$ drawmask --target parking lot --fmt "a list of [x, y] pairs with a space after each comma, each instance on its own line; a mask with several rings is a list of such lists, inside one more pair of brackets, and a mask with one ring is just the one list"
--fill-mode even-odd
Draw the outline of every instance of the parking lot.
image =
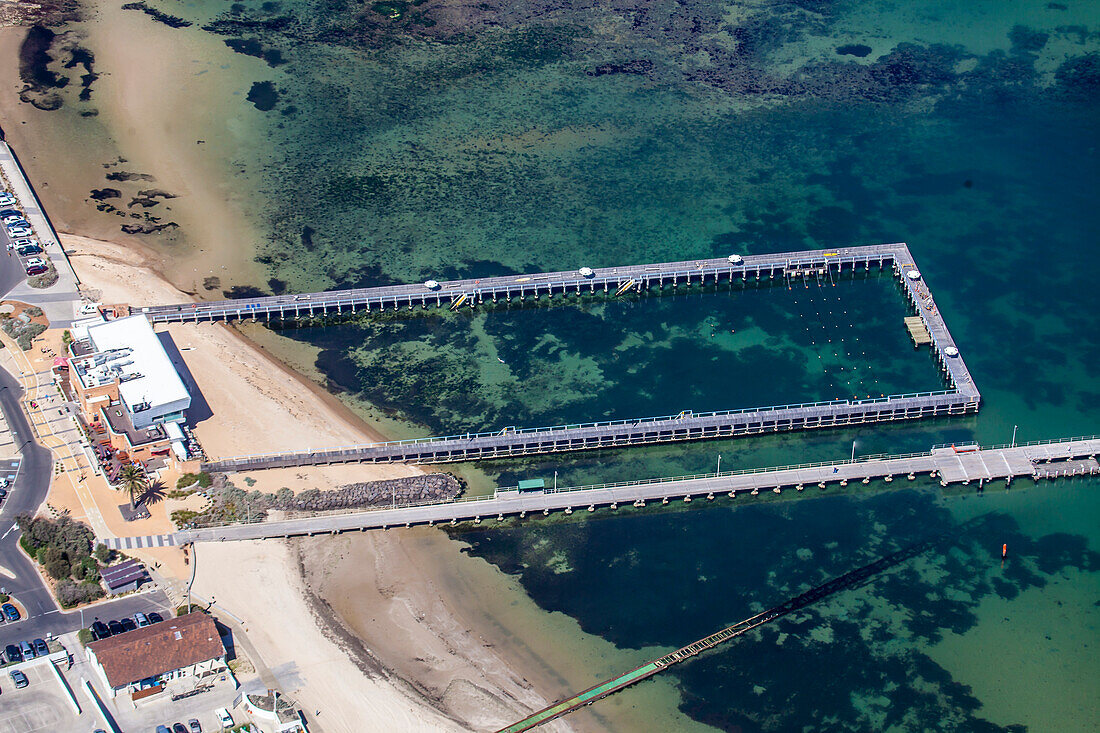
[[75, 715], [67, 696], [48, 667], [48, 662], [20, 667], [30, 682], [26, 688], [17, 689], [6, 669], [0, 674], [0, 733], [33, 733], [37, 731], [90, 731], [103, 727], [103, 722], [92, 713], [90, 704], [80, 703], [83, 711], [80, 715]]

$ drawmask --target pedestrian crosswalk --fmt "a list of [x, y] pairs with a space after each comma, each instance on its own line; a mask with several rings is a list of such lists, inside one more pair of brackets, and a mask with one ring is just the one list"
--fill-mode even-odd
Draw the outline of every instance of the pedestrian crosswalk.
[[108, 538], [101, 540], [109, 549], [124, 551], [126, 550], [176, 546], [176, 538], [174, 534], [158, 534], [160, 535]]

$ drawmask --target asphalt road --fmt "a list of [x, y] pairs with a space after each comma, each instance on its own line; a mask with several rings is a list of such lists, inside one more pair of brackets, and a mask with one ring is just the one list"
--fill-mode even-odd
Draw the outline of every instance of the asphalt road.
[[[0, 647], [26, 640], [65, 633], [81, 628], [81, 613], [77, 611], [62, 613], [31, 563], [18, 547], [19, 530], [15, 528], [15, 517], [24, 513], [33, 514], [46, 499], [53, 469], [52, 454], [29, 438], [33, 435], [26, 415], [20, 405], [22, 390], [18, 380], [0, 368], [0, 405], [17, 442], [22, 442], [20, 466], [15, 480], [8, 490], [8, 497], [0, 510], [0, 566], [15, 574], [14, 579], [0, 572], [0, 588], [17, 598], [27, 611], [27, 616], [19, 621], [0, 623]], [[160, 590], [127, 597], [87, 608], [83, 613], [84, 626], [98, 618], [105, 621], [152, 610], [165, 611], [169, 606], [167, 597]]]

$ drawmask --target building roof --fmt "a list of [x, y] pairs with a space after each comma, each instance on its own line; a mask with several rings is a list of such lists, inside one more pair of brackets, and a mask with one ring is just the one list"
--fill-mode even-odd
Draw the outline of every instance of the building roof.
[[131, 683], [223, 656], [226, 652], [213, 619], [201, 612], [195, 612], [87, 644], [105, 672], [108, 681], [114, 689]]
[[104, 361], [94, 356], [86, 358], [101, 362], [85, 370], [81, 377], [86, 386], [114, 381], [115, 377], [122, 379], [119, 389], [120, 398], [131, 412], [152, 409], [182, 400], [189, 400], [189, 394], [164, 347], [148, 320], [141, 314], [89, 326], [86, 331], [96, 353], [116, 352]]
[[127, 560], [127, 561], [102, 569], [101, 575], [111, 591], [147, 576], [145, 568], [136, 560]]

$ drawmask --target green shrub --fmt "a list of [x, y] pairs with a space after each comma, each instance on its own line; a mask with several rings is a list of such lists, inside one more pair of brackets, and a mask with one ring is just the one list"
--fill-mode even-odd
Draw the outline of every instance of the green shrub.
[[191, 510], [181, 509], [172, 512], [170, 517], [173, 523], [178, 527], [182, 527], [190, 523], [195, 517], [199, 516], [199, 513]]
[[204, 489], [210, 487], [212, 483], [212, 478], [209, 473], [201, 472], [197, 474], [191, 473], [183, 474], [176, 483], [176, 489], [183, 489], [191, 486], [197, 483], [200, 488]]
[[82, 646], [86, 646], [93, 641], [93, 635], [90, 629], [86, 628], [83, 628], [78, 631], [78, 640]]
[[9, 595], [4, 593], [0, 593], [0, 603], [5, 603], [9, 601], [10, 600], [10, 596]]
[[34, 306], [29, 306], [22, 311], [30, 317], [36, 317], [44, 315], [43, 311], [40, 307]]
[[103, 543], [98, 543], [95, 549], [95, 556], [101, 565], [107, 565], [111, 560], [114, 552]]
[[70, 608], [79, 604], [94, 601], [106, 595], [103, 589], [98, 583], [88, 581], [78, 584], [68, 579], [60, 580], [56, 589], [57, 598], [62, 607]]
[[67, 514], [62, 514], [58, 519], [36, 518], [25, 515], [17, 517], [16, 522], [23, 533], [19, 542], [52, 578], [58, 581], [56, 595], [62, 606], [68, 607], [100, 598], [104, 593], [98, 582], [100, 576], [97, 562], [92, 556], [93, 532], [85, 525], [75, 521]]
[[47, 330], [46, 326], [36, 323], [32, 323], [21, 329], [21, 333], [16, 337], [16, 341], [22, 350], [29, 351], [32, 347], [34, 338]]

